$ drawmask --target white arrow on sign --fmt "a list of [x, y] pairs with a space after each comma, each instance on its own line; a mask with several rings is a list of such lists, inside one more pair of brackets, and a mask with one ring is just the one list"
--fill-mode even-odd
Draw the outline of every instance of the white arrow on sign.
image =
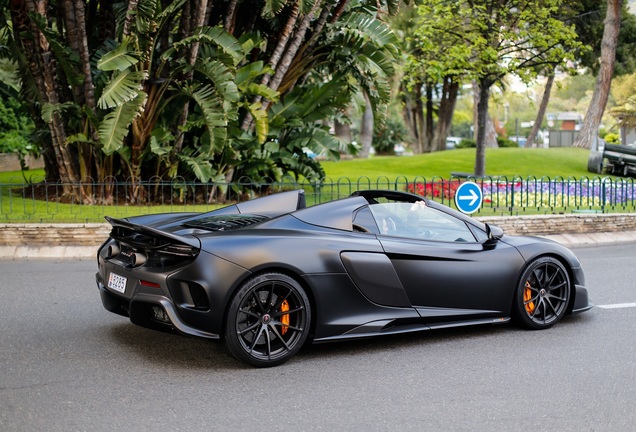
[[475, 192], [474, 190], [470, 190], [468, 191], [469, 195], [462, 195], [457, 198], [460, 200], [470, 200], [469, 206], [473, 206], [475, 203], [479, 198], [479, 197]]

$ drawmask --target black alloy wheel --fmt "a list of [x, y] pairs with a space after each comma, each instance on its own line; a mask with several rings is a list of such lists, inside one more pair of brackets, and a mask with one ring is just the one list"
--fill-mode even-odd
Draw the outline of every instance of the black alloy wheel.
[[571, 294], [571, 285], [569, 275], [562, 263], [553, 257], [542, 257], [531, 262], [523, 273], [515, 296], [514, 309], [521, 324], [525, 327], [531, 329], [546, 329], [557, 323], [565, 314]]
[[311, 309], [309, 300], [303, 289], [297, 281], [287, 275], [276, 273], [267, 273], [248, 280], [236, 293], [229, 307], [225, 329], [226, 344], [231, 354], [239, 360], [256, 367], [269, 367], [278, 365], [290, 359], [301, 348], [309, 333], [311, 320]]

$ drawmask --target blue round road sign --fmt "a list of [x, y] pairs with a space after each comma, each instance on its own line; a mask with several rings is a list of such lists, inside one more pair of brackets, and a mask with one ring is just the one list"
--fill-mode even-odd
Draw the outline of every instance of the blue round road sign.
[[455, 200], [456, 207], [462, 212], [466, 214], [471, 214], [478, 210], [481, 207], [483, 196], [481, 189], [475, 182], [465, 182], [460, 185], [456, 191]]

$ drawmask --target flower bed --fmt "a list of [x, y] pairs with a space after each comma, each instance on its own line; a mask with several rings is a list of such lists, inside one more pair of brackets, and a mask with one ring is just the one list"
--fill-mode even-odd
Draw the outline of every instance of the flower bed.
[[[498, 208], [502, 207], [511, 208], [589, 208], [612, 207], [633, 205], [636, 198], [636, 185], [632, 179], [620, 180], [606, 179], [565, 180], [535, 179], [509, 181], [505, 179], [481, 179], [476, 182], [482, 189], [484, 207]], [[452, 202], [458, 187], [464, 180], [453, 179], [428, 182], [416, 182], [407, 184], [407, 191], [442, 202]]]

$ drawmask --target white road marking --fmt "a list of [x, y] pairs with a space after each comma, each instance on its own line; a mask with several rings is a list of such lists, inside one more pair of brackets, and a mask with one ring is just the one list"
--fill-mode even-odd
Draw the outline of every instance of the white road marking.
[[619, 304], [598, 305], [596, 307], [604, 309], [613, 309], [630, 308], [634, 308], [636, 307], [636, 303], [621, 303]]

